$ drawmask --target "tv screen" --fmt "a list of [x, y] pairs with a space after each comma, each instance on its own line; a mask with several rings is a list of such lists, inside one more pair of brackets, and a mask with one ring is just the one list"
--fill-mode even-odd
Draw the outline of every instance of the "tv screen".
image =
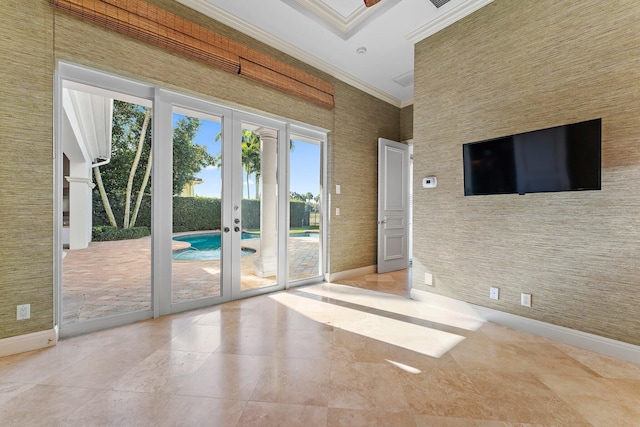
[[516, 193], [523, 195], [528, 193], [590, 190], [601, 190], [601, 118], [587, 121], [492, 139], [484, 141], [463, 144], [464, 178], [465, 196]]

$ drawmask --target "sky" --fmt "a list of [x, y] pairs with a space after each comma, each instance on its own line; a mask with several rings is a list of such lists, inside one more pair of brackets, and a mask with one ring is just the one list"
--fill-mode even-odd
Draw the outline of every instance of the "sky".
[[[309, 192], [315, 195], [319, 194], [320, 182], [320, 160], [321, 146], [301, 141], [294, 140], [294, 148], [290, 153], [290, 191], [305, 194]], [[214, 156], [220, 153], [221, 147], [221, 141], [214, 141], [220, 131], [221, 123], [200, 118], [201, 125], [198, 132], [194, 139], [194, 143], [202, 146], [206, 146], [209, 153]], [[196, 196], [221, 197], [221, 168], [209, 167], [200, 171], [196, 176], [203, 180], [202, 184], [196, 185], [195, 192]], [[255, 185], [253, 174], [249, 181], [249, 193], [252, 198], [255, 194]], [[243, 171], [243, 197], [247, 196], [246, 181], [246, 175]], [[174, 114], [173, 125], [184, 116], [179, 114]]]

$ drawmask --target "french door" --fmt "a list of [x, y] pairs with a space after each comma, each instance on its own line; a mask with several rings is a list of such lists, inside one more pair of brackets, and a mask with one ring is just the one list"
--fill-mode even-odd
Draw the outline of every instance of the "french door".
[[[56, 321], [63, 337], [284, 289], [291, 281], [298, 285], [321, 280], [325, 267], [323, 193], [326, 132], [246, 113], [181, 94], [66, 63], [59, 63], [56, 87], [55, 227], [54, 231], [55, 257]], [[290, 171], [290, 162], [307, 167]]]
[[[171, 165], [174, 180], [160, 184], [165, 186], [165, 193], [171, 192], [172, 198], [158, 201], [155, 212], [158, 219], [153, 235], [158, 236], [156, 251], [171, 248], [171, 263], [159, 265], [154, 277], [158, 278], [158, 297], [154, 304], [156, 316], [284, 289], [279, 247], [285, 244], [279, 230], [286, 229], [286, 203], [281, 203], [278, 190], [278, 168], [287, 159], [280, 159], [285, 133], [284, 123], [224, 108], [195, 98], [160, 90], [159, 96], [161, 108], [155, 112], [163, 117], [171, 115], [171, 119], [158, 120], [157, 143], [166, 146], [172, 146], [172, 150], [162, 150], [162, 157], [158, 161], [165, 170]], [[200, 173], [204, 178], [187, 184], [187, 194], [180, 196], [175, 177], [184, 172], [179, 169], [183, 166], [172, 158], [178, 155], [185, 130], [196, 127], [197, 132], [187, 138], [206, 151], [207, 164]], [[194, 200], [191, 185], [194, 193], [212, 200], [211, 206], [200, 213], [207, 219], [194, 226], [193, 211], [188, 207]], [[166, 268], [171, 265], [171, 275]]]

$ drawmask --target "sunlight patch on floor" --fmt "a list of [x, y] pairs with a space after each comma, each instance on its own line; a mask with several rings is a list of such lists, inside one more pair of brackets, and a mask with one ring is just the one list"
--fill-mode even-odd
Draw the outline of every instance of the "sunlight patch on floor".
[[466, 338], [465, 337], [369, 313], [323, 302], [283, 292], [271, 295], [269, 297], [289, 308], [315, 321], [387, 343], [426, 355], [439, 358]]
[[328, 283], [299, 288], [304, 292], [360, 305], [442, 324], [470, 331], [476, 331], [486, 322], [479, 317], [473, 317], [466, 314], [453, 311], [422, 302], [409, 299], [396, 295], [343, 285]]

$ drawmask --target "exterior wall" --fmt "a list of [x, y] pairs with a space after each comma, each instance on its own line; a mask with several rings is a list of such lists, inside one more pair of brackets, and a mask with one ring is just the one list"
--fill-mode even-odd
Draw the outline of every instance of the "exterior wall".
[[[636, 186], [640, 179], [640, 43], [640, 2], [616, 1], [604, 9], [600, 1], [527, 1], [497, 0], [472, 15], [416, 45], [416, 66], [414, 158], [415, 184], [414, 287], [499, 310], [635, 344], [640, 344], [640, 199]], [[591, 119], [602, 117], [602, 191], [464, 197], [463, 191], [462, 143]], [[438, 189], [421, 190], [418, 180], [430, 174], [438, 176]], [[520, 307], [520, 292], [533, 293], [533, 308]], [[500, 301], [489, 300], [489, 286], [500, 286]], [[425, 286], [422, 279], [426, 270], [434, 274], [435, 287]]]
[[[269, 88], [244, 78], [209, 67], [53, 10], [48, 0], [7, 0], [0, 5], [1, 65], [0, 163], [0, 251], [3, 255], [0, 267], [0, 339], [53, 328], [53, 96], [54, 68], [57, 60], [61, 60], [97, 69], [250, 111], [283, 117], [328, 129], [332, 154], [340, 157], [329, 158], [329, 186], [338, 175], [343, 183], [355, 170], [344, 171], [355, 166], [366, 178], [362, 179], [359, 174], [346, 186], [354, 197], [342, 197], [344, 211], [355, 213], [345, 217], [356, 222], [352, 225], [341, 224], [330, 230], [332, 234], [339, 233], [349, 241], [357, 241], [361, 235], [360, 224], [367, 224], [367, 239], [354, 250], [331, 249], [332, 271], [370, 266], [375, 263], [375, 229], [375, 186], [370, 185], [376, 169], [375, 146], [378, 137], [399, 138], [399, 109], [365, 94], [354, 88], [336, 81], [336, 109], [330, 110]], [[151, 0], [154, 4], [188, 19], [331, 81], [331, 77], [177, 3], [169, 0]], [[31, 303], [32, 320], [16, 322], [16, 304]]]

